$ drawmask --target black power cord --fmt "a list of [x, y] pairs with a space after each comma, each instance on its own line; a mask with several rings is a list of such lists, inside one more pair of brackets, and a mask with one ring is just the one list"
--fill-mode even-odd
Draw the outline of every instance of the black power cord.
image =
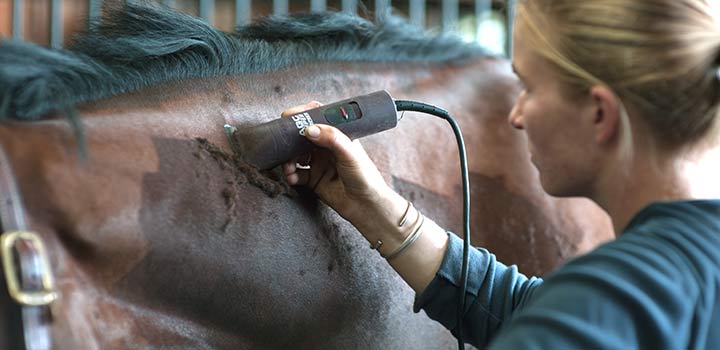
[[395, 100], [396, 107], [397, 111], [412, 111], [424, 113], [436, 116], [447, 120], [450, 124], [456, 137], [458, 146], [461, 166], [463, 194], [463, 240], [464, 238], [461, 272], [461, 286], [459, 295], [460, 301], [457, 312], [457, 328], [458, 349], [463, 350], [464, 346], [462, 324], [465, 307], [468, 269], [468, 257], [470, 245], [470, 199], [469, 180], [467, 162], [466, 151], [462, 135], [459, 127], [455, 121], [448, 112], [441, 108], [420, 102], [405, 100]]

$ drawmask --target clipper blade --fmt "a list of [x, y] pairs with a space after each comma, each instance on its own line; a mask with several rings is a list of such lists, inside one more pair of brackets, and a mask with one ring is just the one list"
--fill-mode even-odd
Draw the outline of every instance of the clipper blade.
[[233, 152], [236, 154], [239, 153], [239, 148], [235, 140], [234, 135], [237, 130], [237, 128], [232, 126], [228, 124], [224, 124], [224, 132], [226, 136], [227, 137]]

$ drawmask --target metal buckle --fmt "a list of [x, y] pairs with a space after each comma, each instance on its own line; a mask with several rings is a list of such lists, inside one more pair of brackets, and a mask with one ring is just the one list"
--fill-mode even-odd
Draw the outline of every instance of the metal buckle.
[[[58, 295], [54, 283], [45, 247], [42, 240], [37, 234], [27, 231], [12, 231], [3, 233], [0, 237], [0, 242], [3, 268], [8, 289], [10, 295], [18, 304], [29, 306], [41, 306], [48, 305], [57, 299]], [[37, 291], [23, 291], [16, 272], [17, 271], [13, 257], [13, 249], [17, 240], [26, 240], [32, 243], [37, 253], [32, 259], [39, 259], [39, 263], [42, 265], [40, 271], [42, 282], [42, 289]]]

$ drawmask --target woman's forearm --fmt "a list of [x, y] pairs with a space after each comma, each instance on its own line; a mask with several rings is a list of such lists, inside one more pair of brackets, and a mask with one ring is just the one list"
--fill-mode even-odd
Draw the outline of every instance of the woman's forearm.
[[[382, 242], [377, 249], [382, 256], [387, 256], [390, 264], [409, 285], [418, 293], [422, 293], [433, 279], [441, 264], [447, 247], [448, 236], [445, 230], [439, 227], [432, 219], [419, 217], [419, 212], [413, 207], [408, 207], [408, 201], [395, 192], [389, 191], [372, 210], [372, 215], [364, 217], [363, 222], [353, 223], [372, 245], [378, 246], [378, 241]], [[389, 256], [398, 250], [406, 239], [417, 231], [417, 239], [396, 255]], [[405, 222], [401, 227], [399, 223], [403, 217], [407, 217]]]

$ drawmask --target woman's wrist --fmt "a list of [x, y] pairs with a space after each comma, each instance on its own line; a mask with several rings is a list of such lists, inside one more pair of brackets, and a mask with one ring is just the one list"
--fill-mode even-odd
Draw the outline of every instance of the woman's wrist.
[[446, 252], [449, 239], [446, 231], [427, 217], [415, 242], [394, 258], [387, 261], [417, 293], [422, 293], [434, 278], [441, 265]]
[[[414, 223], [416, 219], [416, 215], [413, 208], [408, 208], [409, 202], [401, 196], [392, 190], [388, 189], [365, 203], [359, 205], [356, 214], [349, 220], [363, 235], [372, 245], [376, 245], [378, 240], [383, 241], [385, 248], [389, 246], [391, 242], [402, 242], [406, 235], [404, 234], [410, 224]], [[407, 216], [407, 221], [401, 228], [399, 224], [401, 219], [404, 215]], [[384, 248], [379, 251], [385, 251]]]
[[[447, 233], [433, 221], [425, 217], [407, 200], [392, 190], [388, 189], [364, 205], [359, 214], [350, 221], [367, 239], [370, 247], [376, 247], [381, 256], [386, 257], [391, 265], [416, 292], [421, 293], [434, 277], [439, 268], [444, 256], [448, 240]], [[403, 217], [406, 221], [401, 225]]]

